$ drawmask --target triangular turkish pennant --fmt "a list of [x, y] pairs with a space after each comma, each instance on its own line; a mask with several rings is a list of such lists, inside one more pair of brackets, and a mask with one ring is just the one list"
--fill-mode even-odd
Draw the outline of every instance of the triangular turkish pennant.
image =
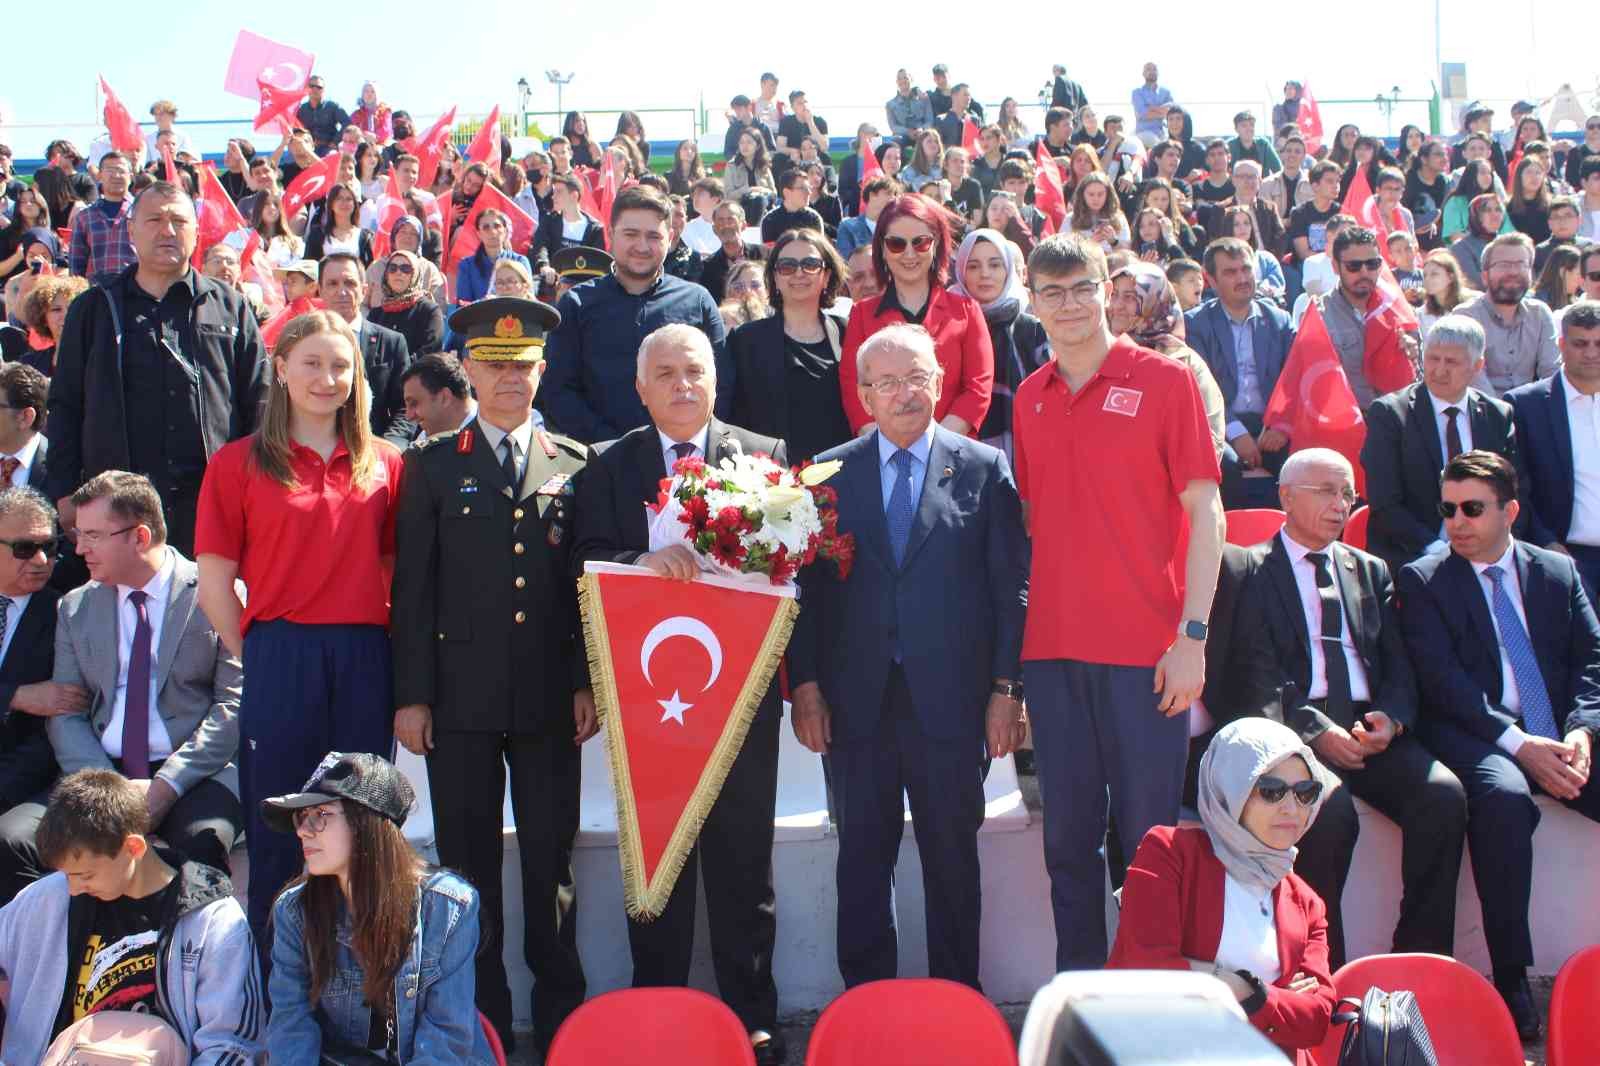
[[626, 909], [634, 919], [649, 920], [660, 915], [743, 743], [788, 642], [798, 607], [793, 588], [704, 576], [687, 583], [666, 580], [641, 567], [590, 562], [579, 586], [592, 686], [605, 733], [617, 803], [619, 851]]

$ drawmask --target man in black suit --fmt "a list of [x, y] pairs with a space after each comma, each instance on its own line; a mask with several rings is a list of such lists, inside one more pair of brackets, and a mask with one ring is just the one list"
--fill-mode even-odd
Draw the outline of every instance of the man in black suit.
[[[776, 680], [763, 698], [744, 743], [661, 915], [651, 922], [628, 921], [634, 987], [687, 986], [693, 950], [697, 869], [705, 878], [713, 959], [719, 991], [750, 1032], [759, 1063], [783, 1061], [777, 1034], [777, 993], [771, 967], [776, 923], [771, 867], [781, 705]], [[659, 328], [643, 339], [636, 361], [636, 389], [652, 421], [607, 445], [597, 445], [578, 484], [573, 562], [578, 573], [589, 560], [638, 565], [675, 580], [690, 580], [699, 572], [695, 556], [682, 543], [651, 552], [644, 505], [654, 500], [671, 465], [681, 458], [701, 458], [711, 466], [734, 454], [764, 453], [786, 464], [785, 443], [716, 421], [711, 412], [717, 387], [714, 352], [703, 330], [676, 322]]]
[[1222, 550], [1217, 587], [1208, 621], [1208, 634], [1205, 650], [1205, 679], [1201, 699], [1191, 706], [1192, 720], [1189, 759], [1186, 767], [1183, 802], [1188, 807], [1198, 807], [1197, 789], [1199, 764], [1210, 742], [1221, 727], [1246, 713], [1240, 706], [1239, 681], [1242, 672], [1233, 668], [1236, 624], [1241, 593], [1247, 580], [1261, 565], [1262, 558], [1247, 547], [1225, 543]]
[[362, 352], [371, 399], [370, 424], [373, 433], [404, 449], [417, 434], [417, 426], [406, 418], [402, 374], [411, 361], [405, 338], [396, 331], [372, 322], [363, 313], [367, 295], [364, 271], [358, 258], [346, 252], [334, 252], [320, 260], [318, 289], [329, 310], [341, 316], [356, 330]]
[[1468, 814], [1462, 784], [1411, 735], [1418, 717], [1415, 682], [1400, 629], [1389, 570], [1382, 561], [1338, 541], [1355, 499], [1353, 471], [1344, 456], [1328, 449], [1306, 449], [1292, 455], [1282, 469], [1279, 492], [1287, 520], [1280, 534], [1249, 550], [1260, 565], [1244, 582], [1234, 636], [1233, 668], [1239, 673], [1239, 711], [1274, 718], [1296, 731], [1347, 786], [1335, 792], [1300, 845], [1296, 869], [1327, 903], [1330, 960], [1337, 967], [1344, 958], [1341, 900], [1359, 828], [1350, 794], [1357, 795], [1398, 823], [1403, 834], [1402, 899], [1392, 950], [1452, 954], [1456, 888]]
[[[50, 717], [80, 712], [88, 706], [88, 692], [80, 686], [52, 683], [58, 592], [47, 586], [62, 541], [54, 508], [41, 493], [29, 487], [0, 486], [0, 581], [0, 809], [9, 810], [48, 789], [58, 771], [45, 725]], [[10, 899], [26, 882], [0, 885], [0, 898]]]
[[1402, 569], [1399, 585], [1403, 629], [1419, 681], [1423, 707], [1419, 731], [1424, 742], [1468, 786], [1468, 835], [1495, 984], [1510, 1008], [1524, 1041], [1537, 1039], [1540, 1027], [1524, 971], [1533, 959], [1528, 917], [1532, 876], [1532, 837], [1540, 816], [1533, 795], [1544, 792], [1594, 820], [1600, 820], [1600, 792], [1591, 777], [1591, 743], [1600, 726], [1600, 627], [1572, 559], [1513, 539], [1512, 528], [1518, 512], [1516, 471], [1507, 460], [1491, 453], [1472, 450], [1444, 467], [1440, 507], [1452, 549], [1447, 555], [1428, 555]]
[[1562, 316], [1559, 342], [1562, 354], [1562, 368], [1552, 376], [1511, 390], [1505, 397], [1513, 408], [1522, 461], [1522, 498], [1529, 512], [1524, 537], [1530, 542], [1573, 557], [1592, 603], [1600, 580], [1600, 447], [1594, 443], [1600, 414], [1600, 301], [1585, 299], [1568, 306]]
[[[0, 487], [28, 487], [47, 494], [49, 442], [42, 432], [45, 423], [50, 381], [41, 372], [24, 363], [8, 362], [0, 365]], [[80, 557], [69, 550], [64, 558], [58, 555], [49, 582], [51, 588], [62, 594], [88, 581], [88, 572]]]
[[1440, 497], [1439, 473], [1448, 461], [1464, 451], [1479, 449], [1503, 455], [1517, 465], [1517, 437], [1510, 404], [1469, 387], [1484, 366], [1485, 334], [1480, 324], [1465, 315], [1447, 315], [1435, 323], [1428, 336], [1423, 355], [1423, 381], [1374, 400], [1367, 410], [1367, 435], [1361, 452], [1370, 516], [1368, 550], [1384, 559], [1392, 572], [1427, 552], [1442, 554], [1449, 549], [1437, 508]]

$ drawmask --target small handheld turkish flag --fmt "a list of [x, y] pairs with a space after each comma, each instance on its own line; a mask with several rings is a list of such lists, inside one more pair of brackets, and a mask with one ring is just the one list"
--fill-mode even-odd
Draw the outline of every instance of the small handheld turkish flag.
[[1047, 233], [1058, 231], [1064, 223], [1067, 213], [1067, 206], [1064, 185], [1060, 170], [1041, 137], [1036, 143], [1035, 154], [1036, 171], [1034, 180], [1035, 194], [1035, 205], [1046, 217], [1048, 225]]
[[1311, 447], [1328, 447], [1340, 452], [1353, 464], [1358, 492], [1364, 491], [1364, 473], [1359, 456], [1367, 431], [1360, 408], [1318, 305], [1313, 301], [1306, 312], [1263, 415], [1264, 426], [1281, 430], [1289, 436], [1294, 452]]
[[340, 152], [332, 151], [318, 163], [299, 173], [284, 191], [281, 202], [282, 217], [286, 220], [293, 219], [308, 204], [325, 197], [336, 181]]
[[482, 162], [490, 169], [491, 173], [498, 171], [501, 164], [501, 142], [499, 124], [500, 110], [497, 104], [486, 118], [467, 150], [467, 159], [472, 162]]
[[113, 150], [129, 152], [137, 152], [145, 146], [145, 139], [138, 124], [102, 76], [99, 80], [101, 90], [105, 98], [104, 107], [104, 118]]
[[202, 164], [197, 173], [199, 193], [196, 199], [197, 221], [197, 240], [192, 263], [197, 267], [203, 265], [206, 251], [232, 234], [247, 228], [247, 224], [217, 177], [215, 164], [208, 161]]
[[869, 144], [863, 143], [859, 149], [860, 169], [860, 178], [859, 183], [862, 187], [871, 179], [884, 173], [882, 167], [874, 151]]
[[493, 208], [505, 213], [510, 221], [509, 239], [512, 250], [526, 255], [534, 236], [537, 223], [523, 208], [492, 184], [485, 184], [468, 212], [450, 245], [446, 265], [447, 273], [453, 274], [460, 261], [474, 254], [478, 249], [480, 242], [477, 232], [478, 217], [485, 210]]
[[1308, 154], [1315, 154], [1321, 146], [1323, 133], [1323, 126], [1317, 102], [1307, 83], [1302, 87], [1297, 110], [1296, 125], [1306, 145]]
[[969, 154], [976, 154], [980, 131], [978, 124], [969, 116], [963, 119], [962, 146]]
[[302, 79], [298, 86], [286, 87], [271, 80], [276, 73], [271, 68], [263, 71], [257, 80], [260, 108], [253, 124], [255, 131], [276, 131], [292, 127], [294, 114], [300, 102], [307, 94], [306, 79]]
[[259, 99], [259, 79], [265, 77], [271, 84], [281, 87], [303, 86], [308, 81], [315, 58], [314, 54], [265, 38], [246, 30], [239, 30], [225, 77], [224, 91], [249, 99]]
[[687, 583], [670, 583], [645, 568], [590, 562], [579, 586], [592, 685], [605, 733], [618, 814], [618, 834], [626, 910], [635, 919], [648, 920], [662, 913], [777, 669], [799, 609], [793, 588], [702, 577]]
[[431, 192], [438, 168], [444, 145], [448, 140], [455, 120], [456, 106], [452, 104], [416, 142], [416, 152], [419, 162], [419, 172], [417, 187]]
[[395, 168], [390, 169], [385, 192], [377, 201], [378, 214], [376, 228], [373, 239], [373, 253], [376, 258], [386, 257], [391, 252], [391, 232], [395, 224], [406, 212], [406, 204], [400, 192]]

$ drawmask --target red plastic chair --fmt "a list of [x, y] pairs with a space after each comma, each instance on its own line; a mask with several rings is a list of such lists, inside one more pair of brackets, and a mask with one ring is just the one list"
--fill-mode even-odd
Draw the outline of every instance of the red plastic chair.
[[492, 1053], [496, 1066], [507, 1066], [507, 1060], [502, 1043], [497, 1032], [487, 1017], [480, 1011], [478, 1015], [481, 1028]]
[[1600, 944], [1580, 950], [1568, 959], [1557, 975], [1552, 995], [1546, 1048], [1547, 1066], [1578, 1066], [1593, 1061], [1600, 1044], [1600, 1011], [1595, 1010], [1600, 1001]]
[[1227, 542], [1236, 546], [1247, 547], [1263, 542], [1278, 532], [1284, 523], [1285, 515], [1282, 510], [1262, 508], [1258, 509], [1239, 509], [1225, 512]]
[[824, 1010], [811, 1034], [805, 1066], [1017, 1066], [1016, 1044], [1008, 1025], [989, 999], [965, 985], [938, 979], [900, 979], [869, 982], [847, 991]]
[[545, 1066], [632, 1066], [644, 1060], [658, 1066], [754, 1066], [755, 1058], [749, 1036], [737, 1015], [719, 1000], [698, 990], [683, 988], [644, 988], [613, 991], [589, 1000], [570, 1015], [555, 1034]]
[[1353, 512], [1348, 519], [1341, 539], [1348, 545], [1364, 551], [1367, 550], [1367, 532], [1370, 519], [1370, 507], [1362, 506]]
[[[1524, 1066], [1525, 1056], [1513, 1020], [1500, 995], [1486, 979], [1471, 968], [1449, 957], [1418, 952], [1370, 956], [1349, 962], [1332, 976], [1338, 997], [1361, 998], [1373, 985], [1388, 991], [1408, 990], [1416, 996], [1439, 1062], [1477, 1066]], [[1345, 1025], [1330, 1026], [1327, 1038], [1314, 1054], [1320, 1066], [1336, 1066]]]

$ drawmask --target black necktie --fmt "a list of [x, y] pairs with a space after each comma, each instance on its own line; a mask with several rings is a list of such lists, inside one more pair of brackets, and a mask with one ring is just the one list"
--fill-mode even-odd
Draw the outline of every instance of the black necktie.
[[1353, 723], [1350, 677], [1342, 639], [1343, 630], [1341, 601], [1328, 556], [1321, 552], [1310, 552], [1305, 557], [1316, 566], [1316, 583], [1321, 604], [1322, 620], [1320, 637], [1324, 654], [1327, 685], [1326, 714], [1336, 723], [1346, 728]]
[[1444, 409], [1444, 413], [1447, 419], [1446, 430], [1446, 458], [1447, 462], [1462, 453], [1463, 449], [1457, 420], [1457, 416], [1461, 413], [1459, 407], [1451, 406]]
[[520, 480], [517, 474], [517, 467], [515, 455], [516, 449], [514, 439], [508, 436], [503, 439], [504, 453], [502, 464], [502, 469], [508, 485], [514, 494], [520, 485]]
[[672, 445], [672, 451], [676, 457], [675, 461], [690, 458], [696, 449], [696, 445], [691, 442], [680, 442]]

